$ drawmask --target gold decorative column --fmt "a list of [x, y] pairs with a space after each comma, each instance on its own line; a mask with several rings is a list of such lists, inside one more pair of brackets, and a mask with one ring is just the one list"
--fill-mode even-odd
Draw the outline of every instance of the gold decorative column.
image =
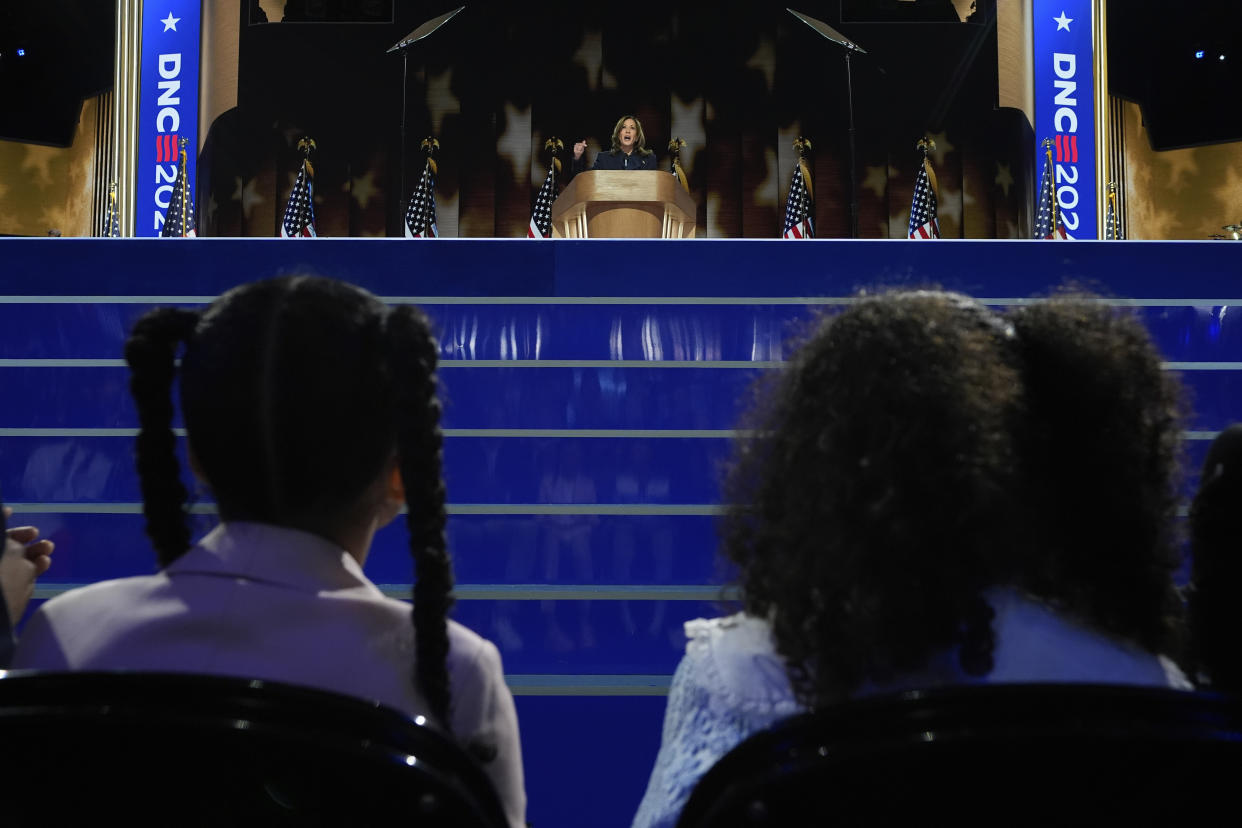
[[[1095, 141], [1096, 145], [1095, 170], [1098, 239], [1105, 237], [1105, 220], [1109, 195], [1109, 181], [1119, 181], [1118, 173], [1112, 160], [1120, 153], [1114, 153], [1113, 140], [1120, 140], [1120, 135], [1114, 136], [1110, 116], [1112, 103], [1108, 88], [1108, 78], [1106, 0], [1094, 0], [1092, 14], [1094, 98]], [[1124, 204], [1124, 190], [1118, 196]]]
[[113, 143], [115, 158], [113, 166], [118, 186], [118, 215], [121, 237], [133, 237], [136, 215], [134, 194], [138, 148], [138, 116], [140, 99], [142, 0], [116, 0], [116, 17], [114, 73], [114, 111], [115, 139]]

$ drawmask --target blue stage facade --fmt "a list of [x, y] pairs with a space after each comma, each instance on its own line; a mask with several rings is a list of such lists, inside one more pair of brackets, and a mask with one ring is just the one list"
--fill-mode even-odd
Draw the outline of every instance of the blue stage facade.
[[[320, 239], [295, 243], [273, 239], [2, 239], [0, 247], [0, 490], [21, 523], [35, 523], [58, 543], [53, 567], [36, 593], [44, 599], [77, 584], [154, 570], [154, 556], [146, 541], [131, 451], [136, 422], [121, 343], [133, 321], [154, 304], [201, 305], [236, 283], [300, 269], [351, 280], [391, 302], [417, 302], [433, 316], [441, 336], [451, 546], [459, 584], [456, 617], [500, 646], [521, 719], [532, 824], [627, 826], [646, 783], [660, 735], [663, 695], [683, 648], [682, 622], [715, 613], [728, 574], [714, 559], [720, 472], [751, 380], [788, 354], [787, 341], [812, 314], [842, 306], [861, 288], [943, 286], [1007, 307], [1075, 282], [1140, 315], [1193, 394], [1194, 414], [1185, 437], [1189, 491], [1211, 437], [1242, 418], [1242, 248], [1223, 242], [1123, 242], [943, 241], [926, 245], [899, 241], [561, 241]], [[401, 525], [380, 533], [366, 571], [392, 595], [408, 596], [411, 573]], [[208, 497], [195, 505], [205, 529], [214, 518]]]

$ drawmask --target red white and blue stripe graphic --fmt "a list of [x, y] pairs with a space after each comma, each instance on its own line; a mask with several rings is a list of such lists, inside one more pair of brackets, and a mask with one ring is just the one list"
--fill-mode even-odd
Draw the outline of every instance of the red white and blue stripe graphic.
[[156, 163], [177, 163], [179, 159], [178, 134], [162, 134], [156, 136]]

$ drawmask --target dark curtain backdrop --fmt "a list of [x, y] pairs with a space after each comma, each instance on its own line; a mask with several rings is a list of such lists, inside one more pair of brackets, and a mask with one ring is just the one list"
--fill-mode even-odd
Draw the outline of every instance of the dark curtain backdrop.
[[[319, 233], [328, 236], [401, 235], [401, 199], [408, 196], [423, 168], [418, 143], [430, 134], [439, 139], [437, 200], [441, 236], [525, 237], [534, 195], [546, 175], [545, 139], [589, 140], [591, 154], [608, 146], [612, 126], [622, 114], [636, 114], [666, 167], [669, 138], [684, 138], [683, 162], [698, 209], [699, 237], [777, 237], [781, 233], [785, 199], [796, 158], [791, 143], [800, 135], [811, 139], [817, 236], [849, 236], [848, 102], [844, 53], [774, 3], [683, 1], [660, 5], [470, 2], [461, 14], [409, 52], [405, 185], [401, 186], [402, 59], [384, 50], [425, 20], [452, 8], [443, 3], [398, 2], [392, 24], [272, 23], [250, 26], [242, 3], [238, 106], [212, 124], [204, 149], [199, 184], [200, 229], [204, 235], [275, 236], [301, 158], [294, 147], [304, 134], [317, 141], [315, 209]], [[945, 237], [1006, 238], [1030, 235], [1033, 139], [1021, 113], [996, 109], [997, 51], [990, 10], [981, 4], [967, 23], [958, 20], [951, 2], [920, 2], [922, 22], [868, 22], [836, 0], [801, 3], [799, 10], [838, 28], [870, 52], [853, 60], [860, 237], [904, 237], [918, 158], [914, 143], [927, 132], [938, 142], [932, 159], [940, 184], [940, 222]]]

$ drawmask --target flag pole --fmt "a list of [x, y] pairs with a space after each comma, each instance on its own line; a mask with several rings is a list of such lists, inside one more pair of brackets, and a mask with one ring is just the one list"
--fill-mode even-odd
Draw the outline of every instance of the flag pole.
[[[1116, 195], [1117, 187], [1116, 182], [1110, 180], [1107, 185], [1107, 196], [1106, 217], [1110, 212], [1113, 219], [1110, 233], [1109, 240], [1118, 240], [1120, 237], [1120, 218], [1117, 212], [1116, 203]], [[1108, 230], [1107, 225], [1106, 220], [1106, 230]]]
[[929, 153], [936, 151], [936, 142], [926, 135], [917, 142], [916, 147], [921, 151], [922, 159], [922, 165], [928, 175], [930, 187], [938, 203], [939, 199], [938, 184], [934, 171], [930, 164], [928, 157]]
[[179, 178], [181, 182], [181, 233], [183, 237], [186, 235], [187, 203], [188, 189], [186, 155], [186, 148], [188, 145], [188, 139], [182, 136], [179, 140], [179, 147], [181, 155], [180, 161], [181, 167]]

